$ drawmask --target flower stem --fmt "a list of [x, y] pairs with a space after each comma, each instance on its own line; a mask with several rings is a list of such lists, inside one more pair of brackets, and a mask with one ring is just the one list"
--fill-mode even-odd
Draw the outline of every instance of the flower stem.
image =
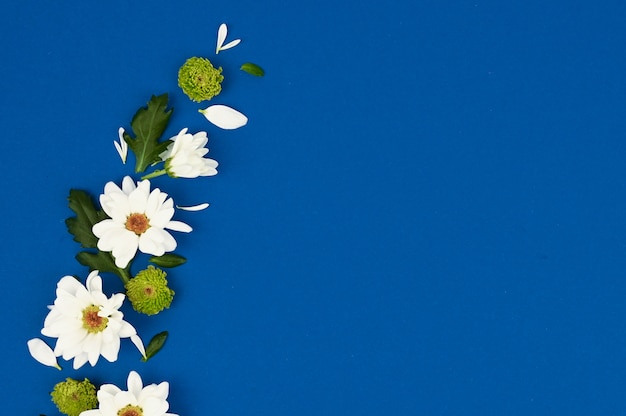
[[161, 169], [159, 170], [153, 171], [152, 173], [145, 175], [141, 177], [142, 180], [155, 178], [156, 177], [163, 175], [167, 173], [166, 169]]
[[125, 286], [132, 277], [129, 272], [128, 268], [126, 269], [124, 269], [118, 268], [119, 272], [118, 274], [122, 281]]

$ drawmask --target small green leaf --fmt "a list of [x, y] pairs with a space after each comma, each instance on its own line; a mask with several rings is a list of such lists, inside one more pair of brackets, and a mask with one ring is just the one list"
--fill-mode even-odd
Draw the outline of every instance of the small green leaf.
[[168, 268], [173, 268], [182, 265], [188, 260], [184, 257], [173, 253], [169, 253], [161, 256], [154, 256], [150, 258], [150, 261], [158, 266]]
[[82, 247], [89, 248], [95, 248], [98, 240], [92, 231], [92, 226], [108, 217], [102, 210], [96, 210], [92, 199], [85, 191], [71, 189], [68, 199], [70, 208], [76, 215], [76, 217], [67, 218], [65, 222], [69, 232], [74, 236], [74, 241], [80, 243]]
[[77, 254], [76, 258], [79, 263], [85, 266], [89, 267], [90, 271], [97, 270], [100, 272], [108, 272], [116, 274], [121, 278], [125, 284], [131, 277], [129, 273], [130, 262], [126, 269], [121, 269], [115, 265], [115, 261], [111, 253], [99, 251], [95, 253], [83, 251]]
[[264, 76], [264, 70], [259, 66], [253, 63], [249, 62], [247, 62], [242, 65], [240, 69], [252, 75], [262, 77], [260, 76]]
[[162, 349], [168, 336], [168, 331], [164, 331], [155, 335], [150, 341], [146, 348], [146, 357], [142, 358], [142, 361], [146, 361], [152, 357]]
[[168, 94], [163, 94], [159, 96], [152, 96], [146, 107], [143, 107], [138, 110], [131, 121], [131, 127], [136, 137], [134, 138], [129, 134], [124, 131], [124, 139], [128, 144], [130, 148], [136, 156], [136, 161], [135, 172], [143, 172], [151, 164], [159, 161], [159, 155], [164, 151], [171, 142], [169, 139], [163, 142], [158, 141], [167, 127], [173, 110], [167, 109], [168, 99]]

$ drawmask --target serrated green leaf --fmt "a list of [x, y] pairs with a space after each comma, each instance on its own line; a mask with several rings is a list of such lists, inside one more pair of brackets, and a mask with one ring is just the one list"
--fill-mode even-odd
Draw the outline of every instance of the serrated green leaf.
[[253, 63], [249, 62], [242, 64], [241, 68], [240, 69], [252, 75], [257, 76], [264, 76], [264, 70], [259, 66]]
[[70, 208], [76, 215], [76, 217], [67, 218], [65, 222], [69, 232], [74, 236], [74, 241], [80, 243], [82, 247], [89, 248], [95, 248], [98, 240], [92, 231], [92, 226], [108, 217], [104, 212], [95, 208], [92, 198], [85, 191], [71, 189], [68, 199]]
[[167, 93], [159, 96], [152, 96], [146, 107], [141, 107], [134, 116], [131, 122], [131, 127], [135, 136], [134, 138], [125, 131], [124, 138], [135, 155], [136, 160], [135, 173], [143, 172], [151, 163], [159, 161], [158, 156], [164, 151], [171, 142], [169, 139], [163, 142], [158, 141], [168, 125], [173, 109], [167, 109], [168, 97]]
[[130, 264], [124, 269], [119, 268], [115, 265], [115, 261], [111, 253], [99, 251], [95, 253], [84, 251], [77, 253], [76, 258], [79, 263], [85, 266], [89, 267], [90, 271], [94, 270], [98, 270], [101, 272], [110, 272], [118, 275], [125, 284], [130, 278], [129, 270], [130, 268]]
[[168, 331], [164, 331], [157, 334], [150, 340], [149, 344], [145, 347], [146, 355], [142, 360], [144, 362], [148, 360], [152, 357], [162, 349], [168, 336]]
[[150, 261], [158, 266], [168, 268], [172, 268], [177, 267], [185, 263], [188, 260], [184, 257], [173, 253], [168, 253], [161, 256], [154, 256], [150, 258]]

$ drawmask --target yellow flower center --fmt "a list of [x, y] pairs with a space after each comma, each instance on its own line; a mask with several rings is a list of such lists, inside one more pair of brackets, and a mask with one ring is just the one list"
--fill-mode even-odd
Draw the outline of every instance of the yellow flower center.
[[133, 213], [127, 217], [127, 220], [125, 224], [126, 229], [133, 232], [137, 235], [140, 235], [147, 231], [148, 228], [150, 228], [149, 220], [145, 214], [137, 213]]
[[143, 409], [138, 406], [134, 406], [129, 404], [123, 408], [118, 411], [117, 414], [119, 416], [143, 416]]
[[108, 322], [108, 318], [99, 316], [100, 307], [95, 305], [91, 305], [83, 310], [82, 313], [83, 328], [84, 328], [90, 333], [96, 333], [104, 331], [106, 329]]

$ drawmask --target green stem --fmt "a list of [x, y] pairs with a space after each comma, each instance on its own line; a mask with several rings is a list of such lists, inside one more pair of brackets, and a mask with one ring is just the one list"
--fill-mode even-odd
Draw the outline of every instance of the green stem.
[[153, 171], [152, 173], [145, 175], [141, 177], [142, 180], [155, 178], [156, 177], [163, 175], [167, 173], [166, 169], [161, 169], [159, 170]]
[[132, 277], [127, 269], [120, 269], [120, 278], [125, 286]]

